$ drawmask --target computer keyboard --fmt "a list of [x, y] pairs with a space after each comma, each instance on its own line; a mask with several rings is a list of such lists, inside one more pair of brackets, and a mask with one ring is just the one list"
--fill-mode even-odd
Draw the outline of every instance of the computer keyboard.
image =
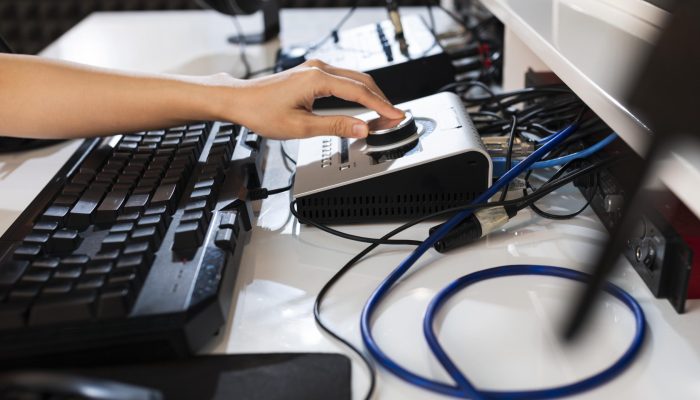
[[191, 354], [205, 345], [226, 321], [242, 249], [249, 237], [251, 213], [246, 198], [247, 190], [259, 187], [261, 179], [261, 138], [244, 128], [220, 122], [208, 122], [87, 141], [0, 240], [0, 360], [31, 363], [35, 360], [55, 360], [58, 353], [64, 362], [104, 362], [112, 358], [161, 358]]

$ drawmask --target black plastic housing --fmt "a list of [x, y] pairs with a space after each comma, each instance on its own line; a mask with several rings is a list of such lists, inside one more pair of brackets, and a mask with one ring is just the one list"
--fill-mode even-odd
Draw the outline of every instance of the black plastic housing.
[[395, 172], [371, 178], [318, 193], [297, 198], [297, 208], [300, 216], [325, 224], [334, 224], [409, 220], [447, 209], [467, 204], [488, 188], [489, 161], [485, 155], [475, 151], [465, 153], [434, 161]]

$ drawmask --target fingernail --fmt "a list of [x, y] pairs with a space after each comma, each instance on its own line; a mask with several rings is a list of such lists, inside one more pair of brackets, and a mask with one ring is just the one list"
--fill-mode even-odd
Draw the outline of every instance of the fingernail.
[[352, 133], [354, 137], [360, 138], [364, 138], [368, 133], [368, 129], [367, 125], [362, 123], [357, 123], [359, 124], [354, 124], [352, 128]]

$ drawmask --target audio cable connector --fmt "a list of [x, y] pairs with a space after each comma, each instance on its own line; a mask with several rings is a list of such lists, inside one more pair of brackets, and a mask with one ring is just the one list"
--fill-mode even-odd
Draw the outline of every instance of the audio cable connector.
[[[501, 206], [488, 208], [477, 211], [467, 218], [434, 244], [434, 248], [440, 253], [444, 253], [459, 247], [472, 243], [505, 225], [511, 218], [517, 214], [517, 209], [514, 207], [506, 207]], [[429, 232], [431, 234], [443, 225], [441, 224], [430, 228]]]

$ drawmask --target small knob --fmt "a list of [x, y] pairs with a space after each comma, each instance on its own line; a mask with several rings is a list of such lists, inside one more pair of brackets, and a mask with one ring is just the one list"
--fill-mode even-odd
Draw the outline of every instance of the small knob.
[[405, 117], [402, 119], [389, 119], [381, 117], [368, 121], [369, 133], [366, 139], [366, 143], [370, 146], [386, 146], [400, 142], [417, 133], [417, 127], [414, 118], [410, 112], [405, 112]]

